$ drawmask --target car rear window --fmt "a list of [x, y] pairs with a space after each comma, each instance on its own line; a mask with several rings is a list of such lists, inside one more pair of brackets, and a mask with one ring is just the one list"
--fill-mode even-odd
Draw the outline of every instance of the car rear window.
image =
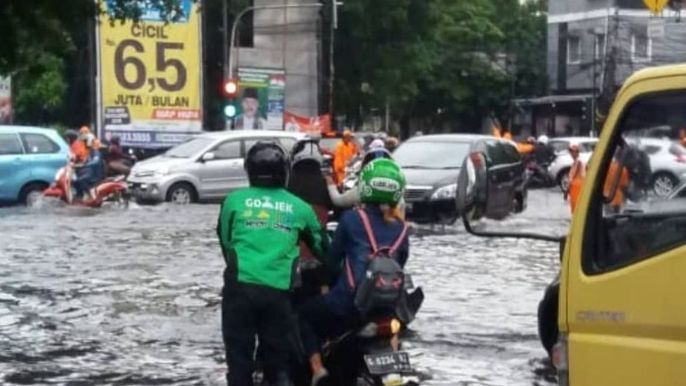
[[44, 135], [40, 134], [30, 134], [22, 134], [20, 135], [27, 153], [30, 154], [44, 154], [59, 153], [60, 147], [48, 137]]
[[22, 154], [23, 152], [21, 145], [16, 134], [0, 134], [0, 155], [5, 155]]

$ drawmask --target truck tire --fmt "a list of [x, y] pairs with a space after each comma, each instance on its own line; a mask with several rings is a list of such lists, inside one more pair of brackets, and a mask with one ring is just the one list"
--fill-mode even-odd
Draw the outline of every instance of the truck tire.
[[547, 287], [543, 298], [539, 304], [538, 311], [538, 331], [540, 340], [549, 357], [551, 357], [553, 346], [557, 343], [559, 332], [557, 321], [558, 317], [559, 293], [559, 284]]

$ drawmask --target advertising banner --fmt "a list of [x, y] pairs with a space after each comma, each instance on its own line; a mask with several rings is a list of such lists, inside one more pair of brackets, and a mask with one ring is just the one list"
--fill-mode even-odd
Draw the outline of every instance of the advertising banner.
[[12, 106], [11, 83], [11, 77], [0, 77], [0, 124], [8, 124], [12, 123], [13, 110]]
[[[101, 17], [98, 32], [101, 104], [100, 118], [102, 130], [101, 135], [108, 139], [115, 134], [120, 136], [123, 145], [141, 147], [169, 147], [184, 141], [202, 130], [201, 58], [200, 17], [197, 3], [190, 0], [181, 0], [183, 14], [166, 23], [160, 16], [159, 10], [144, 8], [139, 23], [128, 20], [124, 23], [117, 21], [110, 22], [108, 14]], [[108, 0], [108, 5], [116, 0]]]
[[286, 111], [284, 115], [285, 125], [285, 131], [297, 131], [307, 133], [313, 136], [318, 136], [331, 132], [331, 119], [329, 113], [318, 117], [307, 117], [294, 114]]
[[238, 68], [238, 81], [240, 93], [239, 102], [236, 107], [238, 112], [232, 123], [232, 129], [261, 130], [283, 130], [285, 94], [285, 71], [278, 69]]

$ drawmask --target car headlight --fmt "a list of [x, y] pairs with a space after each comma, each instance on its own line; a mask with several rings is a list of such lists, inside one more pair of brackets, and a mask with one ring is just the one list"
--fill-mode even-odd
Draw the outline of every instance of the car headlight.
[[453, 199], [456, 197], [457, 185], [456, 183], [454, 184], [446, 185], [436, 190], [431, 196], [431, 200]]
[[155, 175], [160, 176], [165, 176], [169, 174], [170, 174], [170, 169], [167, 167], [163, 168], [157, 169], [154, 170]]
[[169, 174], [170, 174], [170, 172], [169, 168], [158, 168], [160, 169], [146, 170], [132, 170], [131, 174], [136, 177], [143, 177], [141, 178], [150, 177], [165, 176]]

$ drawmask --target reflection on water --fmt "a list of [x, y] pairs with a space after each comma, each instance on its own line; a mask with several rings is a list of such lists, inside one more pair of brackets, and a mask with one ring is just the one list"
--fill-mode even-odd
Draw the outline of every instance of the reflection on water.
[[[42, 205], [37, 208], [0, 208], [0, 384], [142, 385], [159, 384], [194, 385], [223, 384], [223, 350], [220, 330], [219, 295], [223, 265], [214, 230], [218, 206], [212, 205], [137, 207], [128, 210], [71, 208]], [[424, 306], [413, 326], [407, 347], [415, 361], [430, 378], [426, 385], [544, 385], [553, 382], [544, 362], [545, 355], [536, 337], [536, 307], [544, 288], [558, 270], [556, 245], [523, 240], [481, 239], [468, 235], [458, 226], [438, 229], [419, 228], [412, 239], [412, 256], [408, 267], [427, 294]], [[539, 225], [551, 218], [541, 211], [535, 220], [512, 219]], [[550, 200], [546, 194], [530, 198], [530, 209], [536, 205], [535, 200]]]

